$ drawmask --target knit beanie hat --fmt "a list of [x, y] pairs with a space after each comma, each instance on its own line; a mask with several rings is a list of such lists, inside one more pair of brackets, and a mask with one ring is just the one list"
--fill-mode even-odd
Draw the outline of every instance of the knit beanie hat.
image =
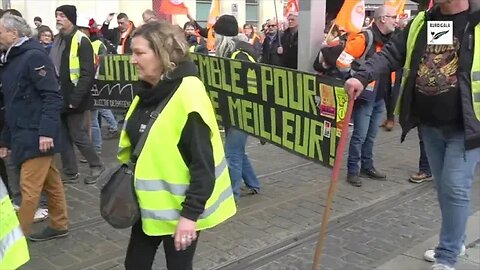
[[223, 15], [218, 18], [216, 22], [213, 26], [214, 31], [220, 35], [234, 37], [232, 36], [237, 36], [239, 31], [238, 27], [238, 23], [235, 17], [231, 15]]
[[61, 5], [63, 6], [59, 6], [55, 11], [57, 12], [58, 11], [65, 13], [64, 14], [73, 25], [76, 25], [77, 17], [77, 11], [75, 6], [73, 5]]

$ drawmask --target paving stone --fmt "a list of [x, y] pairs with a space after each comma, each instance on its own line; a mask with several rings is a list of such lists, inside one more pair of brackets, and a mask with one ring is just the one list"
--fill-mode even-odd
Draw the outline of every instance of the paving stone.
[[[247, 150], [262, 184], [261, 195], [242, 197], [238, 214], [220, 226], [202, 233], [195, 259], [195, 269], [209, 270], [250, 255], [260, 254], [262, 250], [287, 239], [297, 236], [319, 226], [324, 208], [331, 170], [293, 155], [272, 145], [258, 147], [258, 139], [249, 138]], [[380, 263], [378, 257], [395, 252], [400, 252], [406, 247], [437, 232], [439, 216], [433, 185], [429, 182], [432, 188], [430, 192], [410, 201], [401, 203], [389, 210], [364, 217], [357, 216], [350, 226], [335, 231], [337, 223], [331, 222], [329, 228], [331, 232], [325, 244], [323, 266], [327, 269], [339, 269], [356, 270], [371, 269]], [[31, 245], [33, 262], [42, 268], [32, 268], [30, 262], [25, 269], [68, 269], [67, 263], [78, 265], [111, 254], [111, 258], [100, 260], [82, 269], [123, 269], [123, 262], [130, 231], [113, 229], [104, 222], [98, 223], [99, 188], [80, 184], [66, 186], [72, 229], [68, 238]], [[382, 182], [367, 179], [361, 188], [350, 186], [345, 180], [346, 170], [342, 168], [335, 200], [330, 219], [347, 216], [376, 202], [383, 201], [399, 194], [407, 194], [418, 186], [406, 182], [409, 174], [416, 171], [418, 164], [418, 138], [411, 134], [401, 146], [399, 142], [399, 128], [390, 133], [381, 132], [376, 143], [376, 166], [389, 173], [388, 181]], [[262, 270], [304, 270], [310, 268], [315, 243], [306, 243], [278, 258], [274, 258], [258, 268]], [[107, 165], [115, 163], [116, 140], [104, 141], [103, 159]], [[160, 270], [166, 269], [163, 249], [159, 248], [153, 269]], [[81, 175], [88, 173], [88, 166], [80, 165]], [[67, 262], [57, 258], [64, 253], [69, 255], [63, 257]]]

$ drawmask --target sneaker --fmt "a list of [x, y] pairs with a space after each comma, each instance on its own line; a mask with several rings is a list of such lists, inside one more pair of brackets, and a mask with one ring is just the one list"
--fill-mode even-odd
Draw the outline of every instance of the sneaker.
[[433, 266], [432, 264], [431, 270], [455, 270], [454, 268], [444, 264], [436, 263]]
[[38, 208], [35, 213], [34, 218], [34, 223], [42, 222], [43, 221], [47, 219], [49, 215], [48, 213], [48, 209], [46, 209]]
[[121, 134], [117, 131], [119, 130], [109, 130], [108, 132], [103, 135], [103, 139], [106, 140], [117, 139], [115, 138], [119, 137], [119, 134]]
[[259, 190], [254, 188], [246, 187], [241, 187], [240, 190], [240, 196], [242, 197], [246, 196], [255, 195], [259, 193]]
[[45, 241], [58, 238], [66, 237], [68, 234], [68, 230], [57, 230], [50, 227], [46, 227], [44, 230], [38, 233], [32, 234], [28, 237], [29, 240], [33, 242], [38, 242]]
[[[435, 262], [435, 249], [429, 249], [427, 250], [426, 250], [423, 257], [425, 258], [423, 259], [429, 262]], [[462, 245], [461, 250], [459, 256], [464, 256], [466, 253], [466, 249], [465, 245]]]
[[413, 174], [409, 179], [410, 182], [420, 184], [418, 183], [422, 183], [426, 181], [430, 181], [433, 180], [433, 176], [424, 172], [420, 172]]
[[79, 162], [82, 163], [88, 163], [88, 160], [87, 162], [86, 158], [83, 157], [79, 159]]
[[349, 174], [348, 176], [347, 174], [347, 182], [354, 186], [359, 187], [363, 186], [362, 185], [362, 181], [358, 175], [353, 174]]
[[377, 171], [373, 166], [371, 169], [364, 169], [362, 168], [360, 172], [360, 177], [367, 178], [369, 178], [379, 180], [386, 180], [386, 175], [382, 173]]
[[79, 182], [78, 179], [80, 175], [81, 174], [77, 173], [73, 175], [66, 175], [62, 178], [62, 182], [65, 184], [75, 184]]
[[101, 167], [93, 167], [92, 166], [90, 175], [85, 178], [84, 181], [85, 184], [95, 184], [100, 176], [105, 170], [105, 167], [103, 166], [99, 166]]

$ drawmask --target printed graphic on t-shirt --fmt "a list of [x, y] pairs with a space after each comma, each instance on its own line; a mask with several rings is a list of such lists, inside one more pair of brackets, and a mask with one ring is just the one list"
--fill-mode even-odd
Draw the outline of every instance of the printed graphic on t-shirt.
[[457, 38], [455, 37], [452, 45], [427, 45], [426, 51], [420, 63], [416, 81], [416, 87], [418, 91], [427, 96], [435, 96], [450, 91], [450, 89], [457, 87], [458, 81], [456, 74], [458, 67], [459, 58], [458, 55], [460, 44]]

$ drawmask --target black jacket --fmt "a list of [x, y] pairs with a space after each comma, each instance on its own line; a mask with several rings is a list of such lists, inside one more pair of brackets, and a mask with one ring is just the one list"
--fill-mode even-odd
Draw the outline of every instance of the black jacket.
[[[259, 57], [254, 47], [254, 46], [247, 42], [239, 41], [235, 44], [235, 48], [234, 52], [236, 51], [240, 51], [245, 52], [251, 56], [252, 56], [255, 61], [257, 61]], [[235, 59], [239, 60], [250, 61], [250, 59], [245, 54], [241, 53], [239, 55], [238, 53]]]
[[[463, 125], [465, 133], [465, 145], [466, 149], [471, 149], [480, 147], [480, 122], [475, 116], [473, 109], [471, 82], [470, 72], [473, 64], [473, 54], [474, 42], [480, 42], [474, 39], [474, 27], [480, 23], [480, 9], [474, 9], [470, 11], [467, 27], [460, 47], [459, 68], [457, 74], [459, 84], [461, 99], [461, 103], [463, 114]], [[367, 61], [365, 65], [361, 66], [354, 77], [358, 79], [366, 86], [369, 82], [378, 78], [387, 70], [392, 71], [397, 70], [405, 64], [407, 40], [411, 22], [401, 34], [395, 35], [387, 45], [383, 47], [382, 51], [376, 54]], [[426, 48], [427, 34], [427, 24], [425, 23], [419, 34], [412, 55], [411, 70], [404, 70], [404, 75], [408, 76], [406, 82], [403, 92], [399, 121], [403, 129], [402, 136], [402, 142], [410, 130], [419, 124], [419, 118], [412, 113], [416, 78], [419, 65], [424, 52]], [[439, 9], [437, 8], [425, 15], [429, 17], [434, 17], [439, 13]]]
[[292, 32], [291, 28], [287, 28], [289, 29], [285, 30], [281, 38], [281, 41], [283, 49], [282, 62], [283, 60], [283, 66], [289, 68], [293, 69], [297, 69], [298, 63], [298, 31]]
[[[59, 78], [61, 90], [64, 98], [65, 109], [67, 113], [88, 111], [92, 109], [94, 103], [91, 91], [94, 81], [95, 72], [94, 63], [94, 55], [92, 45], [88, 38], [82, 38], [78, 50], [80, 65], [80, 77], [76, 87], [72, 82], [70, 78], [69, 57], [71, 44], [73, 36], [77, 30], [76, 26], [73, 32], [65, 36], [58, 35], [55, 40], [62, 39], [61, 42], [65, 42], [65, 48], [62, 53], [61, 58], [61, 62], [59, 72]], [[70, 103], [74, 108], [69, 108]], [[56, 43], [54, 42], [54, 47]]]
[[[108, 40], [115, 46], [121, 45], [120, 42], [121, 38], [121, 34], [119, 29], [118, 28], [118, 27], [111, 29], [109, 29], [109, 24], [104, 23], [101, 28], [101, 31], [104, 38]], [[132, 52], [131, 47], [130, 49], [131, 41], [131, 33], [127, 35], [125, 45], [125, 54], [131, 54]], [[132, 25], [132, 33], [135, 28], [134, 24], [130, 21]]]
[[279, 34], [281, 40], [281, 33], [278, 34], [276, 34], [272, 37], [268, 36], [269, 35], [266, 36], [262, 45], [262, 56], [261, 61], [266, 64], [278, 66], [283, 66], [282, 57], [282, 56], [277, 53], [277, 50], [280, 45]]
[[[59, 91], [59, 86], [56, 78], [54, 66], [43, 47], [37, 40], [30, 39], [19, 46], [12, 47], [5, 59], [3, 65], [0, 69], [0, 83], [1, 81], [5, 116], [5, 125], [2, 132], [1, 141], [2, 145], [12, 150], [12, 162], [19, 167], [25, 160], [45, 155], [51, 155], [61, 151], [60, 120], [60, 115], [63, 106], [62, 97]], [[39, 136], [51, 137], [54, 142], [54, 148], [44, 154], [39, 151]]]
[[[213, 191], [215, 183], [215, 169], [212, 144], [210, 138], [210, 129], [198, 113], [192, 111], [189, 115], [180, 137], [177, 147], [186, 165], [188, 166], [191, 178], [189, 187], [186, 192], [186, 198], [182, 204], [183, 208], [181, 212], [181, 216], [194, 221], [204, 212], [206, 202], [210, 197]], [[138, 93], [140, 99], [138, 104], [127, 123], [126, 130], [132, 145], [131, 149], [134, 149], [139, 140], [141, 134], [139, 131], [141, 124], [147, 124], [149, 119], [149, 113], [156, 108], [161, 101], [172, 96], [181, 84], [183, 77], [190, 76], [197, 76], [198, 72], [196, 67], [193, 62], [188, 61], [178, 65], [178, 67], [155, 86], [150, 86], [144, 83], [144, 89]]]

